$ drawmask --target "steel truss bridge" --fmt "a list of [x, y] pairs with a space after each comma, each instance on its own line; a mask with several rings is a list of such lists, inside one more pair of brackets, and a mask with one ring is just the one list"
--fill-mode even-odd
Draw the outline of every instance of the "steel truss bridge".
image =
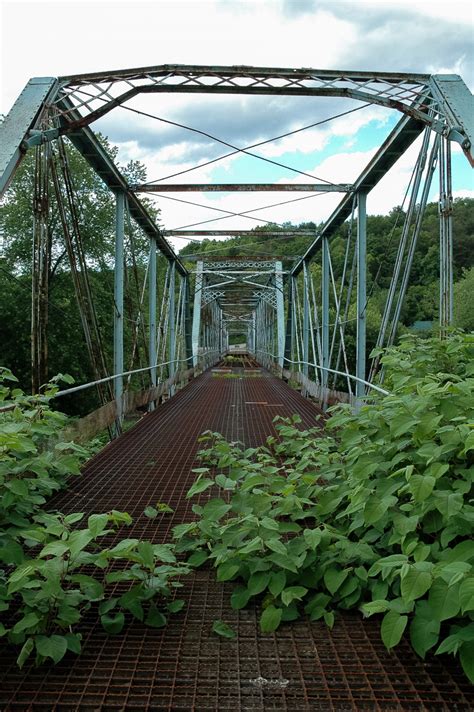
[[[96, 387], [101, 408], [80, 421], [76, 436], [86, 438], [107, 425], [115, 437], [127, 412], [141, 406], [152, 412], [91, 462], [76, 490], [80, 505], [61, 495], [52, 503], [66, 511], [72, 506], [94, 511], [122, 508], [139, 517], [145, 501], [166, 500], [175, 510], [173, 517], [148, 524], [152, 536], [166, 536], [170, 528], [191, 514], [183, 496], [193, 477], [192, 469], [199, 434], [206, 429], [219, 430], [232, 439], [256, 445], [272, 432], [272, 417], [299, 412], [307, 428], [329, 401], [347, 400], [357, 408], [373, 389], [383, 390], [383, 373], [377, 360], [368, 361], [366, 343], [368, 293], [366, 271], [366, 197], [418, 138], [419, 148], [397, 227], [398, 248], [377, 342], [381, 348], [394, 342], [434, 174], [439, 176], [439, 324], [442, 333], [452, 322], [452, 145], [458, 145], [473, 165], [474, 113], [471, 93], [459, 76], [336, 71], [278, 68], [166, 65], [29, 81], [0, 127], [0, 195], [6, 192], [25, 153], [35, 152], [35, 186], [32, 201], [33, 243], [32, 284], [32, 386], [37, 391], [48, 374], [48, 308], [51, 255], [48, 227], [52, 202], [58, 211], [94, 381], [61, 391], [60, 396]], [[279, 709], [357, 709], [366, 704], [375, 709], [400, 708], [407, 700], [417, 708], [459, 703], [459, 709], [471, 709], [467, 691], [456, 670], [438, 662], [431, 669], [414, 657], [407, 645], [387, 655], [370, 625], [346, 616], [331, 633], [298, 626], [267, 643], [255, 634], [256, 620], [239, 618], [239, 640], [246, 649], [223, 653], [206, 631], [213, 618], [233, 615], [223, 609], [222, 597], [206, 573], [191, 585], [186, 637], [177, 623], [162, 631], [131, 630], [124, 644], [102, 640], [93, 625], [85, 637], [85, 653], [70, 673], [60, 666], [54, 671], [16, 673], [6, 652], [2, 703], [66, 709], [122, 709], [123, 705], [161, 709], [261, 709], [266, 699]], [[400, 119], [358, 178], [350, 183], [322, 182], [305, 174], [305, 183], [263, 184], [129, 183], [90, 128], [96, 120], [122, 105], [141, 94], [163, 93], [340, 97], [397, 111]], [[341, 193], [341, 200], [319, 231], [271, 226], [247, 233], [255, 237], [307, 238], [305, 254], [290, 262], [276, 256], [200, 254], [185, 264], [168, 239], [246, 235], [246, 230], [182, 229], [165, 231], [156, 224], [140, 195], [213, 192]], [[90, 264], [81, 236], [81, 217], [64, 140], [68, 139], [115, 195], [115, 246], [113, 310], [114, 326], [113, 364], [107, 363], [88, 275]], [[212, 369], [228, 351], [230, 338], [240, 335], [249, 353], [265, 369], [253, 379], [213, 379]], [[126, 316], [124, 271], [135, 262], [133, 234], [149, 238], [148, 262], [136, 314]], [[336, 273], [330, 241], [344, 224], [346, 240], [342, 272]], [[283, 677], [289, 664], [290, 686], [265, 690], [253, 682]], [[229, 150], [262, 159], [252, 147], [239, 147], [212, 136]], [[131, 352], [124, 353], [124, 319], [132, 320]], [[279, 376], [298, 380], [303, 395], [289, 388]], [[346, 339], [348, 324], [355, 328], [355, 347]], [[326, 681], [333, 675], [343, 680], [337, 691]], [[358, 686], [347, 681], [351, 675], [364, 683]], [[135, 377], [142, 377], [142, 389], [136, 387]], [[310, 670], [303, 650], [310, 650]], [[320, 406], [302, 396], [309, 393]], [[323, 686], [314, 688], [315, 674]], [[85, 682], [81, 693], [75, 679]], [[227, 216], [247, 214], [224, 211]]]

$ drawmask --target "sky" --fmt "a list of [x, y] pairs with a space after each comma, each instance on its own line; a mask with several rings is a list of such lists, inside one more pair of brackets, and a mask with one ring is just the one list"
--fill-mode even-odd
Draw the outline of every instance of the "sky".
[[[344, 0], [192, 0], [119, 2], [103, 0], [92, 2], [62, 0], [58, 2], [0, 0], [1, 48], [0, 112], [6, 113], [30, 77], [63, 75], [111, 69], [175, 63], [233, 65], [460, 74], [472, 92], [474, 85], [474, 21], [471, 1], [388, 0], [348, 2]], [[257, 148], [258, 155], [286, 165], [287, 169], [241, 154], [170, 179], [169, 182], [311, 182], [297, 170], [331, 182], [353, 182], [400, 117], [399, 113], [373, 105], [361, 109], [359, 102], [335, 98], [162, 94], [135, 97], [127, 106], [206, 132], [241, 148], [319, 122], [325, 123]], [[149, 180], [160, 179], [214, 159], [230, 151], [224, 146], [191, 131], [137, 115], [120, 107], [93, 125], [118, 146], [121, 164], [135, 158], [145, 163]], [[250, 229], [267, 221], [282, 222], [323, 221], [342, 198], [336, 194], [276, 193], [171, 194], [215, 208], [241, 212], [296, 198], [305, 198], [289, 204], [204, 224], [201, 229]], [[403, 156], [368, 197], [368, 213], [385, 213], [402, 202], [417, 153], [417, 144]], [[164, 228], [175, 229], [220, 216], [215, 210], [187, 205], [167, 198], [156, 198]], [[455, 196], [474, 196], [473, 174], [463, 154], [455, 147], [453, 159]], [[354, 113], [328, 121], [334, 115], [358, 107]], [[430, 198], [437, 200], [436, 180]]]

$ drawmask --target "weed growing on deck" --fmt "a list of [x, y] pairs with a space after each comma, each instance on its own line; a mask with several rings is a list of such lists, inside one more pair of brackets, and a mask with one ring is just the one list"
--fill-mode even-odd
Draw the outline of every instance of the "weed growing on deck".
[[300, 430], [299, 418], [276, 421], [277, 437], [269, 437], [264, 447], [245, 449], [215, 433], [204, 433], [198, 479], [188, 493], [188, 498], [216, 485], [223, 494], [193, 508], [198, 520], [174, 528], [178, 551], [189, 553], [188, 564], [199, 565], [209, 560], [216, 569], [218, 581], [236, 581], [230, 604], [238, 610], [257, 597], [262, 606], [260, 625], [263, 632], [275, 631], [281, 622], [294, 620], [304, 611], [312, 621], [322, 619], [332, 627], [336, 610], [358, 608], [367, 616], [382, 613], [381, 636], [387, 648], [396, 646], [407, 629], [414, 649], [423, 658], [428, 651], [458, 655], [466, 675], [474, 681], [474, 548], [472, 544], [474, 509], [472, 502], [474, 435], [474, 337], [454, 334], [450, 339], [416, 341], [409, 336], [382, 358], [391, 395], [377, 398], [354, 416], [349, 406], [334, 407], [323, 438], [319, 430]]
[[[33, 652], [38, 665], [48, 659], [59, 662], [69, 650], [78, 654], [81, 649], [81, 636], [76, 629], [84, 613], [95, 606], [105, 631], [115, 635], [123, 629], [126, 613], [153, 627], [161, 627], [167, 622], [165, 613], [180, 610], [184, 601], [165, 602], [174, 588], [181, 585], [175, 578], [190, 571], [187, 567], [177, 563], [172, 546], [125, 538], [113, 546], [104, 545], [104, 538], [133, 521], [128, 514], [115, 511], [90, 515], [85, 523], [85, 513], [47, 513], [41, 509], [51, 494], [65, 486], [70, 477], [79, 474], [81, 463], [88, 457], [88, 451], [74, 444], [60, 442], [59, 435], [67, 420], [65, 416], [50, 409], [49, 401], [56, 389], [56, 384], [49, 384], [44, 395], [26, 396], [18, 389], [12, 389], [6, 384], [17, 381], [11, 373], [3, 368], [0, 372], [0, 401], [2, 405], [0, 441], [0, 610], [4, 623], [0, 622], [0, 636], [6, 636], [11, 643], [22, 646], [17, 661], [21, 668]], [[166, 505], [158, 502], [152, 512], [173, 511]], [[114, 586], [118, 583], [126, 583], [125, 593], [114, 594]]]

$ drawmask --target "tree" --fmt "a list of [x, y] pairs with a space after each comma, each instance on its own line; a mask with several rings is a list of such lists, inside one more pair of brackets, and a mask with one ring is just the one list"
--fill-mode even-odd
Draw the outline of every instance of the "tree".
[[454, 322], [456, 326], [467, 331], [474, 331], [474, 266], [469, 269], [464, 271], [463, 278], [454, 285]]

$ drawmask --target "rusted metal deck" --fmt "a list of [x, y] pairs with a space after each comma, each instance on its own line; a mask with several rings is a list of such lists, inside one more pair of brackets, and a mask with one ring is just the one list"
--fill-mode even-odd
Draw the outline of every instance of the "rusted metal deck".
[[[186, 578], [185, 587], [177, 592], [187, 603], [181, 612], [172, 616], [165, 629], [150, 629], [136, 621], [129, 624], [121, 635], [112, 638], [103, 631], [93, 611], [82, 625], [83, 653], [79, 658], [69, 654], [59, 665], [17, 670], [12, 648], [0, 648], [0, 710], [83, 710], [162, 710], [190, 712], [275, 710], [297, 712], [363, 710], [474, 710], [474, 692], [457, 666], [449, 658], [429, 657], [422, 662], [405, 641], [389, 654], [381, 644], [377, 621], [363, 621], [358, 612], [338, 617], [332, 632], [322, 623], [310, 623], [305, 619], [284, 626], [273, 635], [259, 633], [257, 608], [233, 612], [229, 602], [232, 585], [216, 584], [213, 571], [203, 569]], [[134, 525], [117, 536], [148, 537], [157, 542], [168, 540], [173, 526], [193, 516], [185, 494], [192, 482], [199, 435], [206, 429], [221, 432], [228, 438], [257, 446], [273, 431], [273, 416], [299, 413], [305, 427], [314, 425], [318, 409], [281, 381], [264, 373], [260, 376], [229, 378], [206, 372], [94, 458], [68, 491], [57, 496], [52, 505], [63, 511], [101, 512], [116, 509], [128, 511], [134, 518]], [[211, 630], [214, 619], [223, 619], [237, 630], [236, 640], [219, 639]], [[158, 501], [168, 503], [175, 511], [150, 521], [142, 514], [145, 507]]]

